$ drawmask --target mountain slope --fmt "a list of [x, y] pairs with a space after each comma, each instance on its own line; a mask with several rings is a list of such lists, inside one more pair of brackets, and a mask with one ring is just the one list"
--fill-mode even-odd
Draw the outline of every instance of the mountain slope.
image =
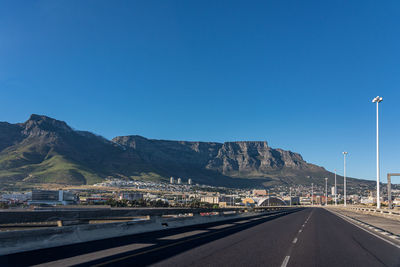
[[[26, 123], [12, 125], [4, 124], [0, 125], [1, 138], [0, 143], [3, 148], [0, 152], [0, 179], [10, 182], [14, 181], [37, 182], [71, 184], [89, 184], [101, 181], [108, 176], [123, 176], [137, 169], [145, 169], [137, 155], [132, 151], [125, 151], [115, 144], [103, 138], [87, 132], [75, 131], [64, 122], [52, 119], [45, 116], [32, 115]], [[135, 161], [136, 165], [128, 164], [126, 158]]]
[[[108, 177], [127, 179], [140, 179], [167, 180], [170, 176], [186, 178], [191, 178], [197, 183], [232, 187], [245, 186], [265, 186], [281, 184], [301, 184], [308, 185], [312, 182], [316, 184], [324, 184], [323, 176], [333, 180], [333, 174], [318, 166], [308, 163], [297, 153], [269, 147], [267, 142], [252, 141], [219, 143], [213, 142], [197, 142], [154, 140], [138, 136], [118, 136], [111, 141], [89, 132], [74, 130], [64, 122], [40, 115], [32, 115], [26, 123], [12, 124], [4, 122], [0, 122], [0, 185], [49, 183], [64, 184], [92, 184], [103, 180]], [[358, 183], [363, 180], [353, 180]]]

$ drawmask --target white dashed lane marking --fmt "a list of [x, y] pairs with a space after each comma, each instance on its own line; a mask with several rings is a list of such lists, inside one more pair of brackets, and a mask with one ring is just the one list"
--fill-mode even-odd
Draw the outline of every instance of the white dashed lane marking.
[[283, 262], [282, 263], [281, 267], [286, 267], [289, 261], [290, 257], [291, 256], [286, 256]]
[[246, 220], [242, 221], [234, 222], [237, 224], [241, 224], [246, 223], [251, 221], [249, 220]]
[[130, 252], [155, 245], [156, 244], [137, 243], [112, 248], [98, 251], [84, 254], [72, 257], [54, 261], [45, 263], [38, 265], [34, 265], [37, 266], [45, 267], [58, 266], [71, 266], [85, 263], [91, 261], [100, 259], [120, 253]]
[[213, 230], [217, 230], [233, 226], [235, 224], [223, 224], [225, 225], [221, 225], [208, 228], [208, 229]]
[[303, 231], [303, 229], [310, 218], [312, 214], [312, 212], [311, 212], [305, 221], [301, 228], [302, 229], [299, 229], [298, 233], [294, 239], [293, 238], [292, 244], [289, 249], [287, 253], [287, 255], [284, 259], [281, 265], [281, 267], [286, 267], [289, 261], [290, 257], [290, 255], [296, 243], [297, 243], [299, 234]]
[[175, 240], [191, 236], [201, 234], [209, 231], [205, 230], [194, 230], [196, 231], [192, 231], [179, 234], [168, 236], [160, 238], [158, 239], [161, 240]]

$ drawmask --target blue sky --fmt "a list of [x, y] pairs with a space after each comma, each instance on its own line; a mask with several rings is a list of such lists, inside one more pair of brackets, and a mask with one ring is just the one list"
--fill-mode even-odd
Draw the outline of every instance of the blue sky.
[[213, 141], [266, 140], [272, 146], [299, 152], [308, 161], [342, 173], [343, 169], [342, 151], [348, 150], [348, 174], [354, 177], [375, 179], [375, 105], [370, 102], [374, 96], [381, 95], [385, 101], [380, 105], [382, 174], [384, 182], [386, 172], [400, 172], [400, 141], [398, 137], [400, 108], [400, 2], [394, 1], [153, 1], [0, 1], [0, 121], [23, 122], [33, 113], [44, 114], [65, 121], [74, 128], [91, 131], [109, 138], [119, 135], [137, 134], [158, 139]]

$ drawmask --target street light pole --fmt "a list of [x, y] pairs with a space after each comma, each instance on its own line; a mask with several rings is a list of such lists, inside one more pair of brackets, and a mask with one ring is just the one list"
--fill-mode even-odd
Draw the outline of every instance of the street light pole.
[[347, 201], [346, 186], [346, 155], [349, 153], [347, 152], [343, 152], [344, 158], [344, 206], [347, 206]]
[[311, 196], [312, 202], [312, 207], [313, 205], [313, 182], [312, 185], [312, 192]]
[[267, 190], [268, 194], [268, 206], [270, 206], [270, 197], [269, 190]]
[[328, 203], [327, 200], [327, 194], [328, 196], [327, 191], [327, 182], [328, 178], [325, 178], [326, 186], [325, 190], [326, 188], [325, 192], [326, 190], [325, 195], [325, 206], [329, 205], [326, 203]]
[[335, 206], [337, 206], [337, 182], [336, 177], [337, 179], [336, 170], [335, 168], [334, 172], [335, 170], [335, 182], [334, 180], [335, 184], [334, 189], [335, 193], [334, 191], [335, 195]]
[[290, 199], [290, 207], [292, 205], [291, 192], [291, 186], [290, 188], [290, 197], [289, 195]]
[[376, 149], [377, 169], [377, 208], [379, 209], [381, 208], [380, 197], [380, 175], [379, 156], [379, 103], [382, 102], [383, 98], [378, 96], [371, 101], [374, 103], [376, 102], [377, 106], [376, 104]]

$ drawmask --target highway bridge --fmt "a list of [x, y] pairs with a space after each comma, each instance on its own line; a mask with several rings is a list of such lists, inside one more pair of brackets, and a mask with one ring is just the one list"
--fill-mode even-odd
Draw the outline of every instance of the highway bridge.
[[243, 266], [400, 266], [400, 241], [358, 224], [339, 215], [333, 210], [321, 208], [293, 208], [265, 212], [246, 217], [235, 217], [231, 219], [181, 227], [104, 239], [81, 243], [29, 251], [0, 256], [0, 266], [23, 266], [27, 265], [52, 266], [69, 266], [73, 265], [86, 266]]

